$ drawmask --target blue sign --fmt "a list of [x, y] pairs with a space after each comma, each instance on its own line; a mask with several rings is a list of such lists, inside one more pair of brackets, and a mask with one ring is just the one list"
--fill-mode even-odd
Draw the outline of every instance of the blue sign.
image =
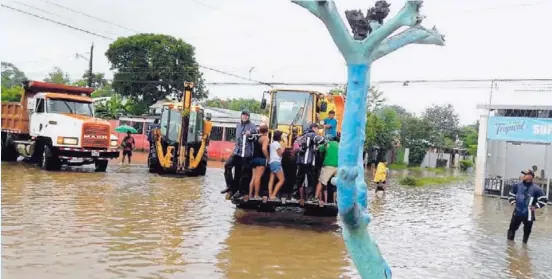
[[527, 142], [552, 143], [552, 118], [535, 118], [513, 117], [506, 117], [497, 116], [493, 117], [489, 117], [487, 137], [490, 140]]

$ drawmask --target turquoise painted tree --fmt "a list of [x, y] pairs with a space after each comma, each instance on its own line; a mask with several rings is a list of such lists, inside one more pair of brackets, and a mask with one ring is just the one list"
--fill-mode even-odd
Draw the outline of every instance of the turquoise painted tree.
[[[383, 21], [389, 12], [389, 4], [385, 1], [377, 1], [374, 8], [369, 9], [366, 18], [360, 10], [352, 11], [346, 11], [346, 16], [354, 35], [350, 34], [344, 22], [339, 15], [334, 1], [304, 1], [292, 0], [292, 2], [306, 9], [323, 22], [346, 61], [348, 70], [347, 94], [339, 153], [339, 164], [337, 180], [338, 196], [338, 206], [340, 218], [343, 224], [343, 235], [345, 243], [350, 255], [362, 278], [378, 279], [383, 278], [391, 278], [391, 272], [378, 247], [369, 234], [367, 228], [371, 218], [366, 211], [368, 203], [367, 194], [367, 186], [364, 179], [362, 163], [366, 118], [360, 116], [366, 116], [366, 101], [369, 97], [368, 92], [370, 84], [370, 71], [372, 62], [408, 44], [423, 44], [444, 45], [444, 37], [435, 29], [426, 29], [420, 25], [423, 18], [419, 12], [422, 2], [418, 0], [408, 0], [399, 13], [385, 23]], [[396, 35], [391, 36], [395, 31], [403, 27], [410, 27]]]

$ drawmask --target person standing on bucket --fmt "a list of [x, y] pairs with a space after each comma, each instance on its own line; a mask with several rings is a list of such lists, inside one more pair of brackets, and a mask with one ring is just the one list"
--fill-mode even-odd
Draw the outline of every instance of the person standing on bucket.
[[523, 178], [522, 182], [514, 185], [510, 191], [508, 201], [509, 199], [510, 204], [515, 205], [515, 208], [511, 220], [507, 234], [507, 239], [513, 241], [515, 237], [515, 234], [522, 222], [524, 225], [523, 243], [527, 244], [532, 229], [533, 223], [535, 220], [535, 209], [544, 207], [547, 203], [547, 199], [544, 194], [543, 190], [537, 185], [533, 183], [534, 173], [531, 169], [522, 172]]
[[[226, 188], [220, 192], [223, 194], [228, 193], [234, 194], [240, 192], [243, 194], [247, 195], [247, 190], [239, 188], [243, 185], [240, 185], [241, 178], [245, 175], [249, 177], [251, 176], [251, 162], [254, 152], [253, 141], [250, 137], [257, 132], [256, 124], [251, 123], [250, 118], [250, 114], [248, 110], [244, 109], [241, 114], [241, 123], [236, 126], [236, 141], [232, 155], [225, 164], [225, 169], [224, 173], [226, 184]], [[234, 167], [234, 176], [232, 176], [232, 170]]]

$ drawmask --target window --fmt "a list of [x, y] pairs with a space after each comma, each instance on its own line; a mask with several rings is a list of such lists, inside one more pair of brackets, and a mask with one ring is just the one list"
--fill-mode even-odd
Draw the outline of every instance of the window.
[[94, 116], [94, 107], [92, 103], [86, 102], [80, 102], [72, 100], [54, 99], [48, 99], [47, 106], [47, 111], [50, 113], [60, 113], [77, 114], [90, 116]]
[[292, 123], [298, 125], [307, 124], [314, 119], [312, 113], [314, 102], [313, 95], [307, 92], [291, 91], [279, 91], [274, 94], [275, 98], [272, 104], [272, 120], [271, 127], [275, 128], [277, 124], [291, 125]]
[[44, 99], [40, 98], [38, 100], [37, 98], [36, 105], [36, 113], [43, 113], [45, 112]]
[[212, 127], [211, 133], [210, 136], [210, 140], [215, 141], [222, 141], [223, 137], [223, 132], [224, 128], [222, 127]]
[[234, 142], [236, 139], [236, 128], [230, 128], [228, 127], [224, 129], [226, 130], [225, 137], [224, 141]]

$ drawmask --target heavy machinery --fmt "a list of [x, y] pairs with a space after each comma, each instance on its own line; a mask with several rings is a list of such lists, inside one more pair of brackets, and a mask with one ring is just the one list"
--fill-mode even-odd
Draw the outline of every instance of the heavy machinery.
[[[264, 92], [260, 107], [264, 110], [267, 106], [267, 99], [270, 98], [269, 115], [269, 128], [271, 131], [276, 130], [282, 131], [286, 136], [286, 147], [290, 148], [295, 138], [303, 133], [311, 122], [318, 123], [323, 120], [318, 117], [320, 112], [326, 112], [325, 102], [327, 102], [325, 94], [316, 91], [300, 90], [275, 89]], [[341, 132], [341, 119], [343, 118], [344, 102], [344, 95], [333, 95], [334, 101], [336, 108], [336, 117], [338, 121], [337, 131]], [[323, 134], [323, 129], [320, 129], [320, 133]]]
[[150, 172], [158, 173], [183, 174], [190, 176], [206, 175], [208, 156], [207, 150], [212, 126], [210, 114], [206, 114], [201, 106], [192, 104], [192, 97], [193, 83], [185, 82], [185, 88], [182, 102], [176, 103], [166, 103], [163, 107], [159, 127], [152, 128], [153, 140], [150, 146], [150, 150], [148, 158], [148, 166]]
[[[320, 92], [305, 90], [274, 89], [269, 91], [264, 92], [261, 102], [261, 108], [266, 109], [268, 105], [269, 115], [269, 136], [272, 137], [273, 132], [276, 130], [282, 131], [285, 139], [282, 144], [286, 149], [283, 154], [282, 159], [282, 166], [284, 170], [285, 182], [280, 192], [284, 196], [288, 196], [287, 206], [299, 206], [297, 203], [291, 200], [296, 179], [297, 166], [295, 153], [292, 149], [293, 143], [298, 136], [300, 136], [307, 130], [310, 123], [318, 123], [322, 121], [319, 117], [319, 112], [326, 112], [326, 95]], [[329, 205], [324, 208], [320, 208], [317, 204], [308, 203], [300, 205], [306, 209], [305, 213], [309, 215], [333, 215], [337, 214], [337, 208], [333, 205]], [[333, 95], [338, 124], [337, 131], [341, 131], [341, 120], [343, 116], [344, 104], [344, 95]], [[259, 205], [254, 201], [243, 202], [243, 199], [233, 198], [233, 202], [239, 206], [246, 207], [255, 207]], [[261, 188], [266, 191], [268, 183], [269, 171], [267, 170], [264, 175]], [[322, 158], [317, 158], [317, 164], [316, 171], [318, 175], [321, 168]], [[283, 205], [279, 202], [268, 202], [279, 206]], [[322, 136], [324, 131], [320, 128], [319, 132]], [[267, 103], [270, 98], [270, 104]]]
[[2, 150], [2, 161], [16, 161], [20, 155], [28, 162], [36, 163], [46, 170], [60, 170], [62, 165], [77, 166], [89, 164], [94, 164], [96, 171], [106, 171], [109, 160], [119, 156], [117, 137], [111, 133], [111, 128], [108, 121], [95, 118], [94, 101], [90, 96], [95, 89], [33, 81], [25, 81], [23, 85], [24, 91], [20, 102], [2, 102], [2, 112], [1, 116], [2, 126], [1, 138]]

